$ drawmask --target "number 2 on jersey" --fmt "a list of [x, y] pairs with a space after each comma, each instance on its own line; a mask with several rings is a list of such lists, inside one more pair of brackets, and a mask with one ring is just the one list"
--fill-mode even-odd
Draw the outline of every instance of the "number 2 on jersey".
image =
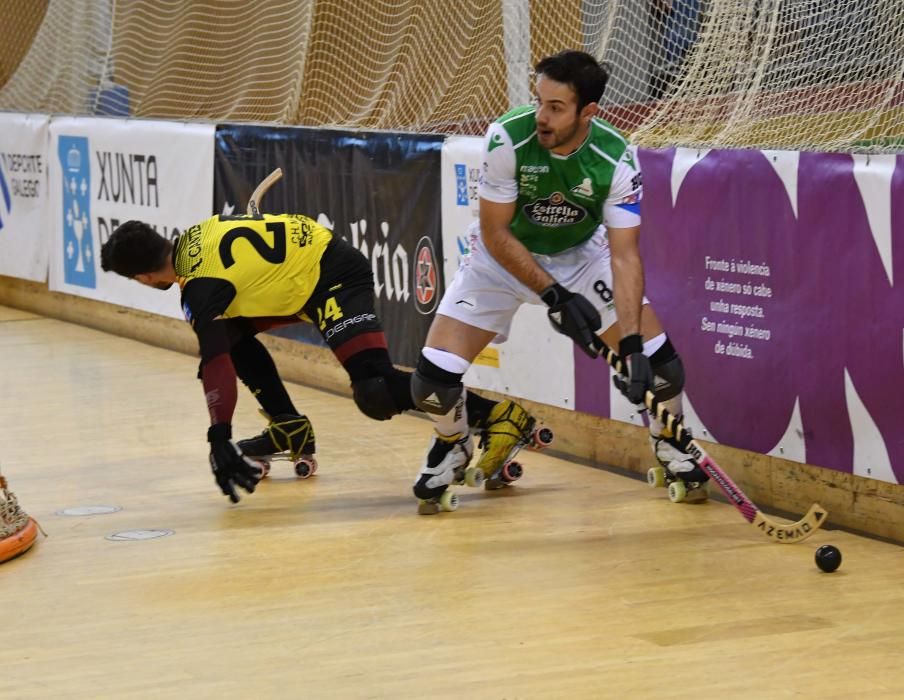
[[319, 329], [323, 331], [327, 324], [327, 320], [333, 321], [337, 321], [343, 317], [342, 309], [338, 304], [335, 297], [329, 297], [323, 307], [317, 307]]
[[269, 246], [262, 235], [250, 227], [244, 226], [235, 227], [228, 231], [220, 241], [219, 252], [223, 267], [227, 269], [236, 263], [232, 250], [234, 242], [239, 239], [245, 239], [263, 259], [270, 263], [277, 264], [283, 263], [286, 258], [286, 229], [285, 224], [278, 222], [267, 222], [266, 227], [267, 231], [273, 234], [273, 246]]

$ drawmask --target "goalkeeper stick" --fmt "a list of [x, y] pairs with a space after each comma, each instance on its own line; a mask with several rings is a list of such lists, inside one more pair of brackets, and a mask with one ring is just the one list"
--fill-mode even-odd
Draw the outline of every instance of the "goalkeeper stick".
[[[689, 432], [683, 425], [681, 418], [671, 414], [655, 396], [652, 391], [647, 390], [643, 401], [651, 415], [664, 424], [665, 428], [674, 438], [680, 448], [694, 457], [701, 468], [716, 484], [747, 521], [763, 534], [776, 542], [785, 543], [800, 542], [814, 533], [824, 522], [828, 513], [817, 504], [813, 504], [803, 518], [794, 523], [781, 523], [764, 514], [731, 479], [697, 441], [692, 438]], [[600, 340], [596, 349], [617, 373], [627, 378], [624, 364], [619, 356]]]
[[257, 218], [261, 216], [259, 208], [260, 203], [263, 197], [272, 185], [282, 177], [282, 172], [281, 168], [276, 168], [259, 183], [252, 193], [247, 205], [246, 213], [250, 216]]

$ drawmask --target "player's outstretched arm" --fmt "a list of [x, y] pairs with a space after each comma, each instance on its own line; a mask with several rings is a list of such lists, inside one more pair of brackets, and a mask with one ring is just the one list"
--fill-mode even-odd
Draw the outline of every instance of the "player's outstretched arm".
[[483, 243], [491, 255], [509, 272], [517, 279], [538, 294], [556, 281], [539, 265], [525, 246], [514, 236], [509, 226], [515, 214], [516, 202], [499, 203], [481, 197], [480, 202], [480, 225]]
[[555, 330], [568, 336], [591, 357], [595, 357], [594, 338], [601, 325], [600, 316], [591, 303], [583, 296], [572, 292], [561, 285], [544, 269], [536, 261], [531, 253], [511, 232], [509, 224], [515, 214], [516, 202], [500, 203], [481, 198], [480, 205], [480, 221], [484, 245], [497, 261], [517, 279], [537, 293], [549, 308], [548, 317]]
[[202, 358], [199, 372], [212, 425], [208, 431], [207, 438], [210, 445], [209, 461], [217, 484], [223, 493], [235, 504], [240, 500], [237, 487], [252, 494], [262, 475], [260, 468], [253, 462], [246, 458], [232, 440], [232, 430], [231, 423], [237, 398], [235, 369], [228, 351], [229, 345], [224, 320], [215, 320], [210, 322], [193, 324], [199, 343]]
[[619, 345], [619, 354], [625, 362], [626, 377], [614, 376], [613, 381], [617, 389], [633, 403], [642, 404], [647, 391], [653, 388], [653, 372], [649, 360], [643, 353], [643, 339], [641, 333], [641, 312], [644, 290], [644, 271], [639, 247], [640, 225], [624, 228], [610, 228], [608, 232], [612, 261], [614, 296], [617, 317], [622, 336]]

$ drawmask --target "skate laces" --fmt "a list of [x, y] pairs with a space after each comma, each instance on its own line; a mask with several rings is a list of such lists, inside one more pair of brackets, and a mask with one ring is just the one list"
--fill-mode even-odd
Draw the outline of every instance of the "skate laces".
[[[487, 452], [496, 447], [497, 443], [508, 442], [497, 439], [501, 437], [514, 438], [514, 441], [505, 446], [506, 451], [515, 442], [521, 439], [526, 439], [528, 430], [531, 420], [526, 411], [516, 403], [506, 400], [497, 405], [489, 414], [487, 428], [480, 433], [479, 447]], [[503, 409], [494, 417], [498, 407], [504, 405]]]
[[305, 453], [305, 448], [314, 444], [314, 431], [309, 419], [305, 416], [293, 416], [291, 417], [280, 417], [272, 421], [268, 427], [267, 432], [275, 447], [282, 451], [288, 452], [292, 460]]

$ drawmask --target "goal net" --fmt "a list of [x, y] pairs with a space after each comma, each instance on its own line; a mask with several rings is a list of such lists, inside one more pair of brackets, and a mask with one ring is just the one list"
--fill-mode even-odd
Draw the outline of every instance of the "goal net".
[[57, 113], [128, 115], [151, 118], [238, 121], [478, 135], [500, 113], [531, 98], [531, 67], [541, 57], [565, 48], [584, 49], [610, 64], [613, 76], [602, 102], [604, 115], [641, 145], [856, 151], [900, 151], [904, 146], [904, 3], [900, 0], [372, 0], [193, 0], [7, 0], [0, 36], [0, 109]]

